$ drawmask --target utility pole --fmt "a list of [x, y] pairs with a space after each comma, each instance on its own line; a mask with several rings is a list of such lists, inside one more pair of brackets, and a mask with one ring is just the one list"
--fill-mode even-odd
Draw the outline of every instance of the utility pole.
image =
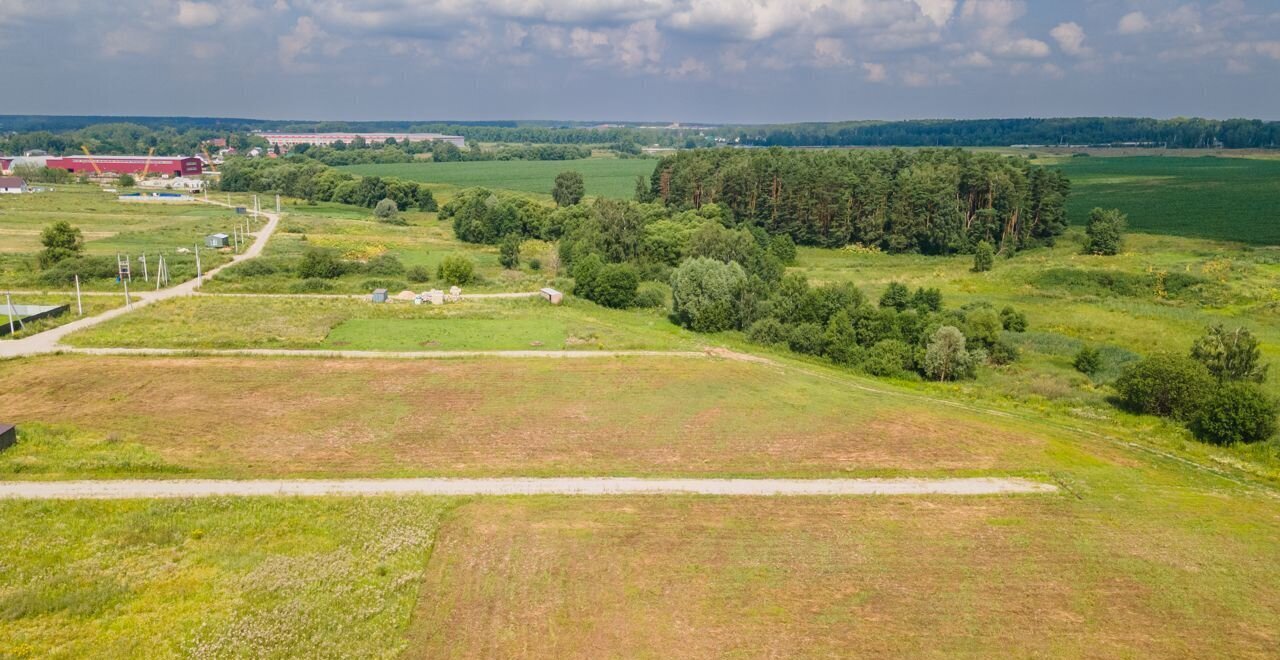
[[147, 261], [145, 253], [140, 257], [140, 261], [143, 267], [144, 271], [144, 282], [149, 282], [149, 273]]
[[9, 334], [12, 335], [15, 333], [14, 318], [13, 314], [14, 310], [11, 301], [10, 293], [6, 291], [6, 310], [10, 332]]
[[75, 279], [76, 296], [77, 304], [78, 316], [83, 316], [83, 311], [81, 295], [80, 279], [77, 273]]
[[196, 271], [196, 278], [198, 282], [201, 277], [201, 267], [199, 251], [199, 247], [197, 244], [195, 247]]
[[128, 280], [124, 280], [124, 294], [126, 301], [126, 308], [131, 310], [132, 306], [128, 288]]

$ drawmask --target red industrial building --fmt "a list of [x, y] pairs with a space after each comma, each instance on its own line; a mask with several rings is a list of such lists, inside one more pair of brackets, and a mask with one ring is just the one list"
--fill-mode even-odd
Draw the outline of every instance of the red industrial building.
[[79, 156], [49, 157], [44, 166], [51, 168], [63, 169], [76, 174], [95, 174], [99, 170], [105, 173], [140, 175], [145, 171], [150, 175], [177, 177], [182, 176], [200, 176], [203, 172], [203, 165], [201, 159], [194, 157], [184, 157], [104, 156]]

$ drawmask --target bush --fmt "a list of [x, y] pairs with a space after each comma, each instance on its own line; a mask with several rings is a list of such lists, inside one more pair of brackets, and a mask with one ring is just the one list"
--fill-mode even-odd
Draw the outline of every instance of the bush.
[[741, 321], [739, 303], [747, 283], [746, 274], [738, 263], [726, 263], [704, 257], [686, 260], [672, 274], [673, 316], [680, 325], [699, 332], [716, 332], [738, 328]]
[[891, 282], [882, 295], [879, 301], [880, 308], [891, 308], [900, 311], [907, 309], [910, 305], [911, 299], [911, 295], [910, 291], [906, 285], [898, 282]]
[[394, 199], [384, 198], [376, 203], [374, 210], [374, 215], [379, 221], [386, 222], [392, 222], [398, 218], [400, 209]]
[[402, 263], [395, 255], [388, 253], [383, 253], [368, 260], [363, 267], [364, 274], [379, 276], [395, 276], [404, 274], [405, 269]]
[[129, 174], [123, 174], [117, 178], [117, 185], [122, 188], [130, 188], [136, 186], [136, 178]]
[[269, 261], [262, 258], [256, 258], [238, 264], [228, 270], [227, 274], [242, 277], [260, 277], [272, 275], [277, 272], [276, 266]]
[[474, 278], [474, 263], [467, 257], [455, 254], [446, 256], [442, 261], [437, 270], [437, 278], [452, 286], [460, 286], [471, 283]]
[[1189, 427], [1195, 436], [1203, 441], [1224, 445], [1259, 442], [1267, 439], [1276, 433], [1277, 404], [1256, 383], [1232, 382], [1219, 387], [1192, 417]]
[[747, 330], [747, 338], [754, 343], [769, 346], [788, 343], [790, 332], [788, 327], [773, 317], [766, 317], [755, 322]]
[[1018, 333], [1025, 332], [1028, 327], [1028, 323], [1026, 315], [1011, 306], [1006, 306], [1000, 312], [1000, 317], [1003, 328], [1007, 331]]
[[430, 271], [426, 266], [420, 265], [415, 265], [406, 270], [405, 275], [409, 282], [418, 283], [428, 282], [430, 279]]
[[1100, 349], [1086, 345], [1080, 348], [1073, 360], [1073, 366], [1079, 372], [1092, 377], [1099, 373], [1103, 367], [1102, 355]]
[[990, 243], [984, 240], [979, 242], [976, 247], [974, 254], [974, 260], [972, 272], [978, 273], [987, 272], [991, 270], [994, 264], [994, 251]]
[[64, 220], [59, 220], [43, 229], [41, 235], [41, 243], [44, 248], [37, 257], [41, 268], [48, 268], [64, 260], [74, 258], [81, 255], [84, 249], [83, 234], [79, 228], [74, 227]]
[[844, 308], [830, 316], [823, 339], [825, 347], [825, 354], [833, 363], [845, 365], [854, 365], [860, 362], [864, 356], [864, 349], [859, 345], [857, 335], [850, 312]]
[[499, 263], [506, 269], [514, 269], [518, 267], [520, 259], [521, 238], [515, 234], [509, 234], [500, 241], [499, 250]]
[[1086, 241], [1084, 249], [1085, 254], [1112, 256], [1118, 254], [1122, 250], [1123, 235], [1127, 222], [1126, 216], [1117, 209], [1104, 210], [1100, 208], [1095, 208], [1091, 212], [1086, 225]]
[[907, 344], [899, 340], [884, 340], [877, 343], [868, 350], [866, 357], [862, 364], [863, 371], [871, 375], [881, 377], [904, 377], [913, 367], [912, 361], [913, 349]]
[[790, 266], [796, 264], [797, 254], [797, 248], [791, 236], [787, 234], [777, 234], [769, 241], [768, 252], [774, 256], [785, 266]]
[[924, 358], [924, 371], [926, 375], [939, 381], [955, 380], [966, 376], [970, 373], [972, 366], [971, 358], [966, 349], [966, 339], [957, 327], [943, 326], [936, 331], [929, 340]]
[[334, 251], [321, 248], [307, 248], [298, 266], [298, 276], [304, 279], [332, 279], [342, 276], [347, 271], [347, 264], [340, 260]]
[[634, 268], [626, 264], [604, 264], [595, 274], [595, 278], [590, 287], [588, 299], [606, 307], [622, 309], [634, 305], [639, 281], [639, 277]]
[[1019, 354], [1018, 349], [1010, 342], [1006, 339], [1000, 337], [987, 348], [988, 359], [992, 364], [999, 365], [1007, 365], [1017, 361]]
[[309, 278], [293, 284], [290, 288], [291, 292], [298, 293], [316, 293], [329, 291], [333, 288], [332, 283], [327, 280], [319, 278]]
[[634, 306], [642, 308], [657, 308], [666, 306], [668, 297], [666, 288], [661, 284], [654, 282], [645, 282], [640, 285], [635, 295]]
[[820, 355], [824, 353], [825, 345], [823, 328], [815, 323], [802, 323], [793, 326], [790, 330], [787, 342], [790, 349], [795, 352], [807, 355]]
[[96, 279], [114, 279], [117, 275], [117, 265], [114, 258], [105, 256], [83, 256], [60, 261], [56, 264], [40, 273], [39, 279], [41, 283], [51, 285], [72, 285], [77, 275], [83, 280]]
[[528, 262], [528, 266], [530, 270], [535, 271], [540, 271], [542, 267], [542, 263], [541, 259], [537, 258], [531, 258]]
[[404, 281], [391, 279], [378, 278], [364, 280], [360, 285], [362, 289], [369, 291], [384, 288], [393, 293], [405, 290], [407, 285]]
[[1248, 329], [1240, 327], [1228, 332], [1222, 325], [1218, 324], [1207, 329], [1206, 334], [1196, 340], [1191, 351], [1191, 357], [1204, 365], [1217, 378], [1222, 381], [1244, 381], [1260, 383], [1265, 382], [1268, 366], [1261, 363], [1261, 354], [1257, 339]]
[[1125, 406], [1136, 412], [1189, 419], [1217, 386], [1213, 376], [1203, 365], [1188, 357], [1159, 354], [1128, 366], [1116, 381], [1115, 386]]

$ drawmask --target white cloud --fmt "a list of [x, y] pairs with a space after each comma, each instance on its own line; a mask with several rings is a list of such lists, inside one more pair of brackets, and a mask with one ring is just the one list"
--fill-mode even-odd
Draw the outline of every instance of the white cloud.
[[668, 75], [673, 78], [680, 79], [686, 79], [703, 80], [710, 77], [710, 69], [707, 64], [696, 58], [689, 57], [682, 60], [678, 66], [668, 70]]
[[1042, 58], [1051, 54], [1050, 47], [1044, 41], [1028, 38], [1016, 38], [1004, 43], [998, 44], [994, 49], [995, 53], [1005, 57], [1022, 58]]
[[1142, 33], [1148, 31], [1151, 27], [1151, 22], [1143, 12], [1139, 11], [1135, 11], [1125, 15], [1119, 20], [1117, 28], [1120, 34], [1130, 35]]
[[1025, 14], [1025, 4], [1020, 0], [966, 0], [961, 10], [961, 19], [990, 27], [1004, 28], [1011, 25]]
[[1082, 27], [1074, 22], [1066, 22], [1058, 25], [1050, 31], [1050, 34], [1058, 44], [1062, 51], [1070, 55], [1079, 56], [1085, 56], [1090, 54], [1090, 49], [1084, 45], [1086, 35]]
[[219, 9], [211, 4], [203, 2], [193, 2], [182, 0], [178, 3], [178, 11], [176, 20], [179, 25], [190, 28], [207, 27], [217, 23], [219, 16]]
[[979, 51], [974, 51], [957, 61], [964, 66], [979, 68], [984, 68], [991, 67], [993, 63], [991, 59], [985, 54]]
[[934, 23], [937, 27], [943, 27], [948, 23], [954, 13], [957, 2], [954, 0], [915, 0], [924, 16]]
[[843, 44], [840, 40], [828, 37], [816, 39], [813, 46], [814, 65], [824, 68], [840, 67], [853, 65], [855, 61], [845, 55]]
[[884, 64], [866, 62], [861, 65], [866, 74], [866, 80], [875, 83], [884, 82], [887, 78], [887, 70]]

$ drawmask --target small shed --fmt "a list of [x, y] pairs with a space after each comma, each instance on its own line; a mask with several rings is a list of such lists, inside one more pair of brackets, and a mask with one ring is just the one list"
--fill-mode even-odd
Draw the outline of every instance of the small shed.
[[235, 208], [235, 213], [238, 214], [243, 215], [247, 213], [247, 211], [246, 207], [238, 206], [236, 207]]
[[561, 303], [563, 299], [563, 294], [557, 290], [547, 287], [540, 290], [541, 295], [552, 304], [557, 305]]
[[0, 194], [19, 194], [27, 192], [28, 188], [25, 180], [19, 177], [0, 177]]
[[385, 288], [378, 288], [373, 291], [372, 296], [372, 302], [377, 303], [385, 303], [388, 299], [388, 290]]
[[16, 443], [16, 427], [12, 424], [0, 422], [0, 450], [6, 449], [12, 446]]
[[228, 234], [222, 233], [216, 233], [207, 236], [205, 241], [206, 247], [215, 248], [230, 247], [230, 238]]

